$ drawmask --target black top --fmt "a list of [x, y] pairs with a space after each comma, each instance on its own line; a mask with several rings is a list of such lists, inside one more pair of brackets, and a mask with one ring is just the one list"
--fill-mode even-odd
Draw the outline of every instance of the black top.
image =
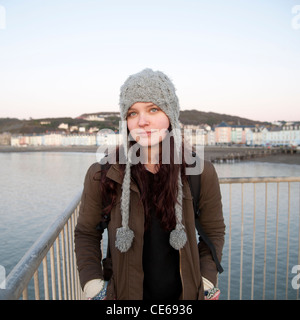
[[[144, 275], [144, 286], [143, 290], [144, 300], [168, 300], [166, 299], [175, 300], [179, 299], [182, 291], [182, 287], [179, 266], [179, 251], [174, 249], [169, 243], [170, 232], [166, 231], [162, 228], [159, 220], [156, 216], [151, 200], [152, 198], [151, 191], [156, 189], [151, 187], [149, 189], [148, 206], [151, 214], [151, 218], [149, 226], [145, 231], [144, 236], [143, 263]], [[155, 178], [154, 174], [148, 172], [149, 178], [149, 183], [153, 183]]]

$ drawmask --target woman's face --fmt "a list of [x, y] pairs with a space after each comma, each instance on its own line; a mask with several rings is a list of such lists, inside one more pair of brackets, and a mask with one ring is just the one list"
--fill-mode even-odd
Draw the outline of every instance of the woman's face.
[[127, 125], [131, 135], [133, 139], [139, 143], [143, 147], [148, 147], [153, 146], [158, 144], [166, 137], [170, 123], [169, 119], [165, 113], [158, 107], [151, 102], [147, 103], [143, 102], [137, 102], [129, 108], [127, 115]]

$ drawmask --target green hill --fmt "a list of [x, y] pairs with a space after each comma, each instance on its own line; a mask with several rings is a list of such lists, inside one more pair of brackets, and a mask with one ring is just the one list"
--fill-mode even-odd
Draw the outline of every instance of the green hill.
[[207, 124], [211, 126], [215, 126], [223, 121], [227, 123], [229, 125], [254, 125], [259, 124], [261, 125], [266, 123], [261, 122], [257, 121], [230, 115], [211, 112], [206, 112], [194, 110], [185, 110], [180, 112], [180, 116], [179, 118], [182, 123], [185, 124], [197, 125], [202, 124]]
[[[0, 118], [0, 133], [7, 132], [14, 134], [28, 134], [37, 133], [35, 134], [57, 131], [59, 131], [58, 126], [62, 123], [68, 124], [70, 126], [84, 126], [87, 130], [92, 127], [96, 127], [100, 129], [106, 128], [119, 130], [119, 113], [115, 112], [109, 112], [112, 116], [106, 117], [104, 121], [95, 121], [85, 120], [84, 117], [90, 114], [84, 114], [76, 118], [65, 117], [61, 118], [48, 118], [38, 119], [22, 120], [15, 118]], [[213, 127], [223, 121], [230, 125], [253, 125], [260, 124], [258, 125], [267, 124], [261, 122], [230, 115], [192, 110], [185, 110], [180, 112], [180, 116], [179, 118], [182, 123], [186, 125], [188, 124], [193, 125], [207, 124]], [[100, 112], [96, 115], [105, 115], [107, 116], [108, 112]]]

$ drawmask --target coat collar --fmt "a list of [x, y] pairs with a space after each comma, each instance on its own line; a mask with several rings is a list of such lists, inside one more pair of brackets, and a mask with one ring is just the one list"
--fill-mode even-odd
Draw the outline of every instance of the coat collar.
[[[112, 180], [116, 182], [122, 186], [123, 180], [121, 174], [121, 172], [120, 167], [118, 163], [111, 165], [107, 173], [107, 177]], [[188, 182], [184, 180], [183, 185], [183, 197], [187, 199], [192, 199], [192, 197]], [[135, 192], [140, 193], [140, 192], [137, 185], [131, 176], [131, 180], [130, 189]]]
[[[123, 181], [123, 179], [121, 175], [120, 167], [118, 163], [111, 165], [107, 173], [107, 177], [112, 180], [122, 185]], [[139, 190], [136, 184], [132, 178], [131, 176], [131, 178], [130, 189], [138, 193], [139, 193]]]

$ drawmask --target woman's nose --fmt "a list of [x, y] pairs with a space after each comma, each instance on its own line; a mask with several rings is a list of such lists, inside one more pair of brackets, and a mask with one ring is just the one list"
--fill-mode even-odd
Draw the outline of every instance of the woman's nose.
[[149, 121], [147, 115], [141, 114], [139, 115], [139, 119], [138, 123], [140, 127], [145, 126], [149, 124]]

